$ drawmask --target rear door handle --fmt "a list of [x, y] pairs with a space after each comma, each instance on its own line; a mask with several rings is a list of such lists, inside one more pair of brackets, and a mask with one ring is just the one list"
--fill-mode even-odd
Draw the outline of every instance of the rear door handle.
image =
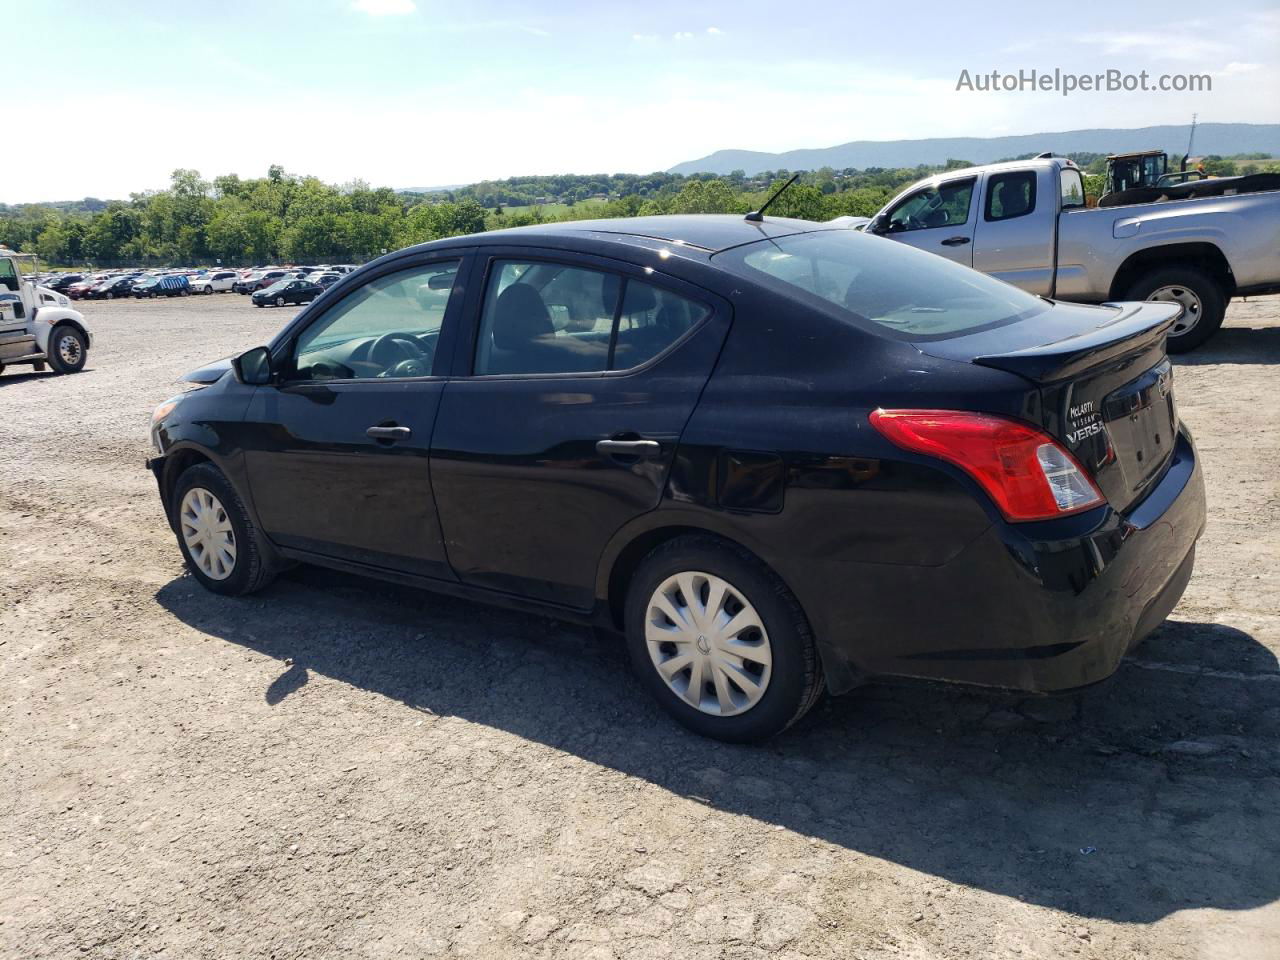
[[392, 426], [381, 425], [368, 427], [365, 434], [371, 438], [378, 440], [396, 441], [410, 438], [412, 434], [411, 428], [404, 426]]
[[651, 440], [599, 440], [596, 445], [597, 452], [603, 456], [618, 457], [633, 457], [647, 459], [655, 459], [661, 455], [661, 446], [659, 442]]
[[954, 236], [941, 241], [941, 245], [952, 246], [957, 246], [967, 244], [971, 241], [967, 236]]

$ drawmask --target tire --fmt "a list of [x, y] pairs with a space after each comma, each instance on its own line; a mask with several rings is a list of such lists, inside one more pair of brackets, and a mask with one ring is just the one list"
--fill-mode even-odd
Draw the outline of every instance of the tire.
[[[744, 743], [762, 741], [794, 724], [817, 702], [824, 688], [822, 667], [808, 622], [797, 601], [775, 573], [747, 551], [708, 535], [679, 537], [655, 549], [641, 563], [631, 581], [624, 610], [627, 644], [633, 667], [648, 691], [674, 719], [698, 734], [727, 742]], [[679, 604], [689, 584], [699, 593], [698, 602], [706, 602], [713, 589], [725, 588], [723, 611], [733, 620], [737, 615], [755, 613], [754, 623], [734, 636], [717, 637], [705, 624], [696, 624], [690, 603]], [[697, 694], [689, 694], [694, 665], [676, 670], [670, 683], [657, 668], [658, 659], [696, 658], [699, 651], [708, 655], [698, 668], [703, 681]], [[658, 593], [667, 595], [666, 608], [676, 610], [692, 627], [685, 631], [673, 628], [676, 621], [662, 615], [665, 626], [679, 640], [661, 641], [661, 627], [648, 614], [658, 611]], [[767, 663], [730, 653], [728, 660], [715, 658], [730, 643], [740, 651], [768, 652]], [[716, 662], [728, 665], [718, 672]]]
[[286, 305], [286, 301], [284, 297], [278, 296], [275, 301], [276, 307], [282, 307]]
[[[221, 471], [210, 463], [199, 463], [185, 470], [175, 483], [168, 506], [172, 517], [180, 550], [192, 576], [211, 592], [231, 596], [239, 596], [263, 589], [274, 577], [275, 571], [269, 561], [261, 534], [254, 525], [241, 499]], [[229, 540], [208, 539], [226, 536], [227, 527], [230, 533]]]
[[180, 294], [181, 296], [185, 297], [190, 295], [190, 288], [188, 287], [186, 288], [182, 288]]
[[88, 347], [83, 334], [73, 326], [63, 324], [54, 328], [49, 339], [49, 364], [54, 371], [61, 374], [76, 373], [83, 369], [87, 360]]
[[105, 295], [105, 299], [109, 300], [114, 299], [114, 295], [113, 292], [108, 291]]
[[1206, 273], [1192, 266], [1173, 265], [1149, 271], [1128, 289], [1126, 300], [1170, 300], [1183, 303], [1187, 310], [1171, 331], [1167, 340], [1168, 353], [1183, 353], [1196, 348], [1209, 339], [1222, 325], [1228, 299], [1219, 283]]

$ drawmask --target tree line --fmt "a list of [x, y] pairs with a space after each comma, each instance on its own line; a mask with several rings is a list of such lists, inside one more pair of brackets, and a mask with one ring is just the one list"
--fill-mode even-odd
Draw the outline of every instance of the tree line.
[[[0, 243], [22, 252], [35, 252], [48, 264], [142, 265], [215, 263], [243, 265], [277, 262], [360, 262], [401, 247], [448, 236], [551, 221], [671, 213], [744, 213], [756, 207], [790, 172], [781, 170], [749, 179], [740, 172], [725, 177], [664, 174], [534, 177], [480, 183], [451, 190], [418, 193], [371, 187], [363, 181], [334, 186], [272, 166], [265, 177], [245, 179], [233, 174], [206, 180], [194, 169], [176, 169], [167, 188], [134, 194], [127, 200], [0, 205]], [[809, 172], [770, 211], [775, 214], [821, 220], [844, 214], [871, 215], [902, 186], [931, 172], [931, 167], [906, 170], [824, 171]]]

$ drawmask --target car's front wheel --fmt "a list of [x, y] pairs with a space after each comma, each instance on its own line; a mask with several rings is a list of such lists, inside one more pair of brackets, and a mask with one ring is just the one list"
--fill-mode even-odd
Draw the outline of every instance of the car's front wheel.
[[701, 735], [732, 742], [755, 742], [777, 734], [801, 718], [817, 700], [823, 689], [822, 668], [807, 620], [797, 601], [778, 577], [749, 552], [714, 537], [700, 536], [679, 537], [655, 549], [638, 567], [628, 592], [625, 617], [628, 646], [634, 668], [658, 703], [678, 721]]
[[180, 547], [189, 570], [202, 585], [213, 592], [234, 596], [253, 592], [265, 586], [274, 576], [261, 537], [239, 496], [221, 471], [210, 463], [201, 463], [189, 468], [180, 475], [173, 489], [170, 505]]
[[285, 306], [286, 302], [285, 298], [282, 296], [276, 296], [275, 303], [277, 307], [281, 307]]
[[57, 373], [66, 374], [78, 372], [83, 369], [87, 360], [87, 345], [83, 334], [69, 324], [63, 324], [54, 328], [50, 336], [48, 356], [50, 365]]

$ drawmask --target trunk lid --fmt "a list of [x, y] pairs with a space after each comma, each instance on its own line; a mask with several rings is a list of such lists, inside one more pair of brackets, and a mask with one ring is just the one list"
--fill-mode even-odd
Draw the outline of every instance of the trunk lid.
[[1172, 369], [1165, 351], [1165, 336], [1182, 308], [1170, 303], [1106, 304], [1102, 308], [1060, 303], [1036, 317], [982, 333], [923, 344], [922, 349], [929, 354], [1011, 372], [1034, 384], [1040, 394], [1036, 422], [1070, 451], [1093, 478], [1113, 507], [1122, 513], [1138, 501], [1161, 474], [1173, 454], [1177, 430], [1177, 416], [1172, 387]]

